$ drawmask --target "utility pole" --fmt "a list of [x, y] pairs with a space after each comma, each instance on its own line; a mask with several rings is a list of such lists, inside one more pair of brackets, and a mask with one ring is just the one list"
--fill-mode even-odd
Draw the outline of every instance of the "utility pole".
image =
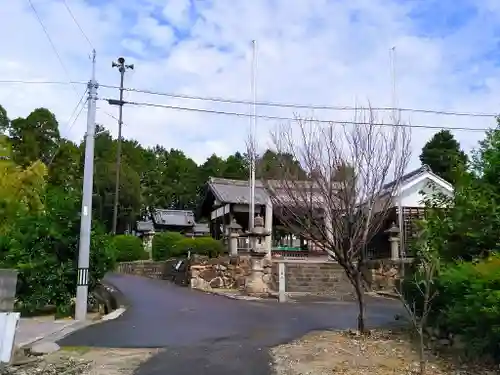
[[92, 77], [88, 84], [88, 88], [87, 129], [85, 137], [85, 148], [84, 171], [83, 187], [80, 230], [78, 262], [77, 283], [76, 303], [75, 310], [75, 319], [81, 321], [86, 321], [88, 293], [91, 225], [93, 185], [94, 159], [94, 147], [97, 91], [98, 84], [95, 78], [95, 67], [96, 53], [93, 49], [92, 62]]
[[112, 68], [117, 67], [120, 73], [119, 103], [117, 104], [119, 107], [118, 130], [118, 140], [117, 145], [116, 166], [115, 188], [114, 203], [113, 215], [112, 228], [112, 233], [116, 235], [118, 215], [119, 195], [120, 174], [121, 164], [122, 129], [123, 121], [122, 122], [123, 112], [123, 107], [124, 77], [126, 69], [134, 69], [134, 64], [126, 65], [125, 62], [125, 58], [119, 57], [117, 62], [112, 62]]

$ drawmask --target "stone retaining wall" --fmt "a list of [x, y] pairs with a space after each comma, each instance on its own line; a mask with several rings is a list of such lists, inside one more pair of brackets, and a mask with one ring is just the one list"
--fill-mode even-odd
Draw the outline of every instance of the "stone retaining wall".
[[119, 273], [135, 275], [140, 276], [144, 276], [157, 279], [163, 279], [165, 274], [166, 268], [166, 262], [142, 261], [137, 261], [133, 262], [123, 262], [118, 264], [117, 272]]
[[[243, 290], [245, 286], [247, 276], [250, 274], [251, 265], [250, 260], [250, 256], [240, 256], [232, 257], [226, 256], [212, 259], [201, 257], [194, 257], [191, 262], [190, 269], [191, 287], [197, 289], [208, 291], [215, 289], [228, 289]], [[269, 285], [272, 280], [272, 271], [273, 263], [269, 260], [263, 260], [263, 266], [264, 270], [263, 281]]]
[[314, 263], [305, 261], [298, 261], [294, 262], [286, 262], [285, 267], [286, 293], [292, 294], [317, 295], [334, 295], [340, 299], [344, 299], [352, 297], [354, 291], [344, 272], [343, 268], [336, 263], [332, 262], [318, 262]]
[[[208, 291], [215, 289], [227, 289], [242, 290], [245, 286], [246, 278], [250, 273], [250, 256], [231, 257], [227, 256], [211, 259], [194, 255], [180, 281], [172, 277], [172, 267], [178, 260], [171, 260], [163, 262], [144, 261], [120, 263], [117, 271], [121, 273], [171, 280], [182, 285], [189, 285], [193, 288]], [[354, 291], [341, 266], [334, 262], [324, 261], [288, 260], [285, 262], [285, 289], [286, 293], [302, 295], [312, 294], [317, 295], [334, 295], [344, 299], [352, 297]], [[365, 275], [369, 287], [375, 291], [392, 291], [401, 275], [401, 271], [409, 262], [386, 260], [368, 261]], [[269, 260], [263, 260], [264, 271], [263, 280], [272, 292], [279, 291], [278, 262]]]

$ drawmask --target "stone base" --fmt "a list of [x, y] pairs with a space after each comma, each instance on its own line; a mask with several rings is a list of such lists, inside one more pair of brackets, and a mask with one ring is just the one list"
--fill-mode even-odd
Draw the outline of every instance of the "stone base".
[[244, 292], [246, 295], [256, 297], [265, 297], [269, 296], [270, 291], [268, 286], [266, 285], [262, 279], [262, 277], [258, 277], [260, 278], [255, 278], [248, 281], [245, 287]]
[[268, 296], [270, 291], [268, 284], [264, 280], [265, 275], [263, 265], [263, 259], [265, 254], [259, 254], [257, 255], [253, 255], [251, 259], [251, 263], [252, 267], [249, 276], [248, 276], [244, 290], [245, 294], [250, 296], [259, 297]]

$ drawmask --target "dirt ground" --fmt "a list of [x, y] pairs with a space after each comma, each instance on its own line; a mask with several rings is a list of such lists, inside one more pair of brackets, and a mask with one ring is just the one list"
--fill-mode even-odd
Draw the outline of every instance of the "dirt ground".
[[77, 347], [79, 348], [68, 348], [66, 347], [53, 354], [43, 357], [28, 357], [29, 361], [24, 365], [12, 367], [3, 373], [0, 369], [0, 375], [91, 375], [132, 375], [137, 367], [159, 351], [155, 349], [100, 349]]
[[[419, 356], [407, 333], [387, 331], [381, 332], [373, 332], [367, 337], [361, 337], [352, 332], [332, 332], [328, 331], [308, 334], [301, 339], [272, 349], [272, 354], [277, 375], [329, 375], [333, 374], [354, 375], [400, 375], [419, 374]], [[460, 365], [450, 359], [439, 358], [428, 353], [427, 375], [492, 375], [500, 372], [491, 369], [472, 365]]]

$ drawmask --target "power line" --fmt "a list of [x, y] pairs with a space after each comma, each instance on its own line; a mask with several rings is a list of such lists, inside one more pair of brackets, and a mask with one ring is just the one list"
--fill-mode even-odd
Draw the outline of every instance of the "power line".
[[[274, 102], [256, 102], [257, 106], [277, 107], [303, 109], [314, 109], [345, 111], [365, 110], [382, 111], [395, 111], [419, 113], [464, 117], [472, 117], [495, 118], [500, 114], [481, 112], [460, 112], [432, 110], [413, 108], [385, 107], [366, 107], [344, 106], [311, 105], [303, 104], [297, 104]], [[253, 104], [252, 102], [243, 100], [223, 98], [213, 97], [195, 96], [146, 90], [131, 88], [124, 88], [124, 91], [142, 93], [153, 95], [163, 96], [182, 99], [206, 101], [234, 104]], [[66, 85], [86, 85], [88, 82], [76, 81], [38, 81], [16, 80], [0, 80], [0, 83], [11, 84], [43, 84]], [[118, 89], [119, 86], [100, 84], [100, 87]]]
[[71, 85], [80, 84], [87, 85], [87, 82], [71, 81], [38, 81], [16, 80], [0, 80], [1, 85], [2, 84], [34, 84], [59, 85]]
[[67, 76], [70, 77], [69, 73], [53, 41], [36, 9], [32, 2], [32, 0], [27, 0], [34, 13], [48, 40], [55, 54]]
[[66, 9], [83, 36], [86, 40], [90, 46], [93, 50], [95, 49], [92, 43], [77, 20], [66, 1], [67, 0], [63, 0], [63, 3]]
[[[363, 122], [351, 121], [331, 120], [324, 120], [314, 119], [313, 122], [329, 124], [337, 124], [366, 125], [390, 127], [400, 127], [417, 128], [443, 130], [442, 129], [461, 131], [479, 131], [483, 132], [489, 130], [485, 128], [457, 127], [448, 127], [428, 125], [398, 124]], [[193, 112], [214, 114], [241, 117], [253, 117], [253, 114], [236, 112], [232, 112], [195, 108], [167, 105], [154, 103], [140, 102], [124, 101], [124, 104], [128, 104], [138, 106], [160, 108]], [[270, 120], [293, 121], [297, 120], [297, 118], [277, 116], [259, 115], [255, 117]], [[114, 99], [99, 99], [110, 102], [117, 101]]]
[[[67, 122], [69, 125], [68, 130], [69, 131], [72, 129], [79, 117], [85, 107], [85, 104], [81, 105], [85, 96], [86, 92], [87, 94], [87, 90], [86, 88], [80, 99], [74, 108]], [[47, 166], [49, 167], [52, 163], [55, 157], [59, 151], [61, 146], [61, 142], [60, 141], [57, 143], [57, 147], [49, 162]], [[77, 114], [74, 118], [71, 124], [69, 124], [70, 122], [73, 117], [77, 111], [80, 106], [80, 109]]]
[[[265, 101], [259, 101], [255, 103], [258, 106], [276, 107], [302, 109], [323, 110], [352, 111], [357, 110], [389, 111], [394, 111], [420, 113], [454, 116], [477, 117], [491, 117], [495, 118], [499, 115], [495, 113], [469, 112], [446, 111], [412, 108], [377, 107], [332, 106], [326, 105], [313, 105], [293, 103], [289, 103]], [[125, 91], [134, 92], [167, 97], [182, 99], [206, 101], [233, 104], [253, 105], [254, 103], [247, 100], [233, 99], [220, 97], [198, 96], [172, 93], [133, 88], [124, 88]], [[118, 86], [106, 85], [99, 85], [106, 88], [118, 88]]]

